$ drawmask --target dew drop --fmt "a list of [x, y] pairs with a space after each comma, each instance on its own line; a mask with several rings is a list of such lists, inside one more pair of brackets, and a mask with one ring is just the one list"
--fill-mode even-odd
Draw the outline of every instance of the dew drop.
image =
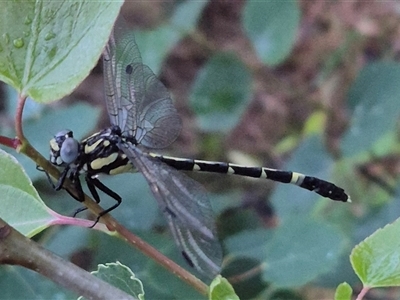
[[49, 58], [52, 59], [53, 59], [57, 52], [57, 47], [53, 47], [48, 53]]
[[5, 42], [5, 44], [8, 44], [10, 40], [9, 34], [8, 33], [4, 33], [2, 36]]
[[28, 15], [25, 19], [24, 23], [27, 25], [30, 25], [32, 22], [32, 20]]
[[50, 32], [46, 34], [45, 39], [47, 41], [52, 39], [56, 36], [54, 32]]
[[24, 40], [22, 38], [18, 38], [14, 40], [13, 39], [13, 43], [16, 48], [22, 48], [24, 45]]
[[31, 32], [23, 31], [23, 35], [26, 37], [29, 37], [30, 33]]

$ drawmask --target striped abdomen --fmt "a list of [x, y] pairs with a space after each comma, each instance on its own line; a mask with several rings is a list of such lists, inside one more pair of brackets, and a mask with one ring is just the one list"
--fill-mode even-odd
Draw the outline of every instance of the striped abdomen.
[[332, 183], [318, 178], [308, 176], [300, 173], [273, 169], [262, 167], [249, 167], [230, 163], [222, 162], [205, 161], [201, 160], [170, 157], [151, 153], [150, 155], [159, 159], [170, 166], [180, 170], [221, 173], [238, 175], [256, 178], [262, 178], [284, 183], [289, 183], [317, 193], [324, 197], [337, 201], [350, 202], [350, 198], [344, 191], [342, 188], [338, 187]]

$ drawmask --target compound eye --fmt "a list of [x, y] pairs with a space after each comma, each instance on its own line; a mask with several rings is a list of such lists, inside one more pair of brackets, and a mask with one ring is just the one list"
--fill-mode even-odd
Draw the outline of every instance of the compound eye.
[[78, 141], [73, 138], [66, 138], [62, 144], [61, 147], [60, 152], [60, 156], [63, 162], [67, 164], [73, 163], [77, 158], [79, 153], [79, 145]]
[[53, 137], [59, 146], [61, 146], [65, 139], [68, 138], [73, 138], [73, 132], [70, 130], [63, 130], [59, 132]]

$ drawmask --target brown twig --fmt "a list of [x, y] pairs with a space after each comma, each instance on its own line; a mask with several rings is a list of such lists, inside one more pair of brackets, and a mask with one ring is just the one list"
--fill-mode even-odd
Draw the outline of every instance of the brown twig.
[[1, 219], [0, 220], [0, 263], [6, 264], [19, 265], [30, 269], [50, 279], [56, 283], [88, 299], [136, 299], [106, 282], [103, 281], [73, 264], [57, 256], [21, 234]]

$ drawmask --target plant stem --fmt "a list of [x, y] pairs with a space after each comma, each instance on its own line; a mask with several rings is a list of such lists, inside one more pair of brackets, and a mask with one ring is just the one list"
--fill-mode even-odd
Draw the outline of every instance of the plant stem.
[[21, 145], [19, 139], [16, 138], [14, 139], [8, 137], [2, 136], [0, 136], [0, 144], [14, 149], [18, 149], [20, 146]]
[[21, 234], [1, 219], [0, 220], [0, 263], [18, 265], [28, 268], [43, 275], [58, 284], [88, 299], [136, 299], [131, 296], [111, 285], [99, 279], [86, 271], [71, 263], [57, 256]]
[[25, 142], [26, 142], [25, 138], [23, 134], [22, 123], [22, 119], [23, 111], [26, 100], [27, 97], [23, 95], [19, 94], [18, 99], [18, 103], [16, 111], [15, 120], [15, 128], [18, 139], [20, 140], [23, 145], [24, 143]]

